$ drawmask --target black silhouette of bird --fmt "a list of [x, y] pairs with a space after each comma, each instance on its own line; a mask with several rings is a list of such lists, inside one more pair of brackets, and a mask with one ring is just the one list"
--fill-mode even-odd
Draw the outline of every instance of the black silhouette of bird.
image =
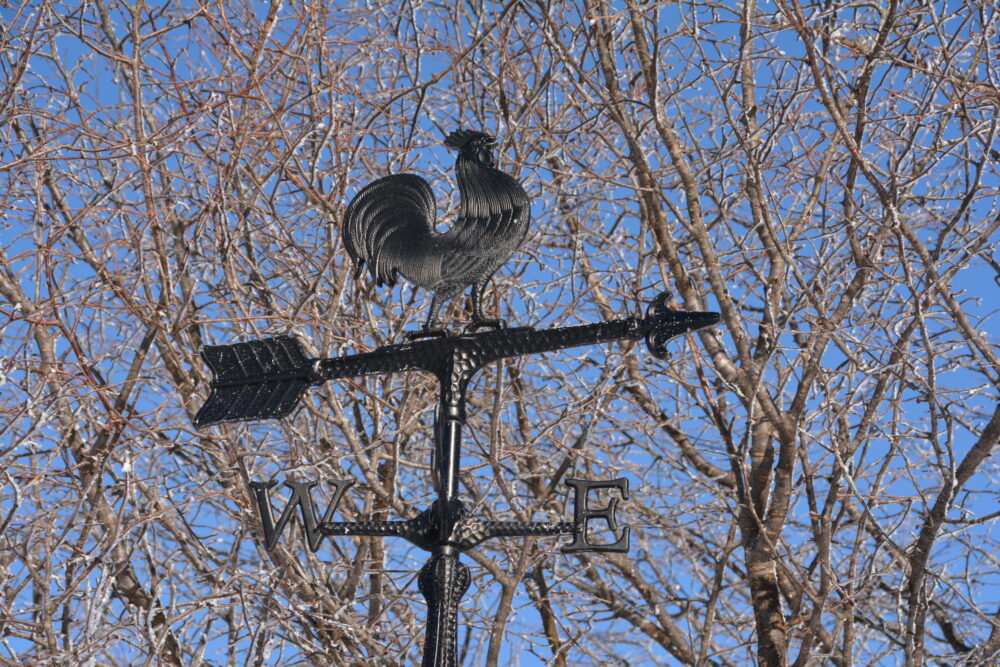
[[456, 170], [460, 198], [458, 217], [446, 232], [435, 231], [436, 203], [427, 181], [415, 174], [400, 174], [383, 177], [362, 188], [348, 205], [343, 226], [346, 249], [355, 266], [355, 280], [359, 277], [366, 265], [376, 284], [394, 286], [399, 273], [413, 284], [432, 293], [430, 310], [421, 331], [408, 334], [412, 337], [448, 334], [435, 326], [440, 307], [470, 285], [473, 310], [471, 323], [465, 328], [467, 332], [483, 327], [503, 328], [503, 320], [485, 318], [482, 312], [483, 292], [490, 278], [524, 240], [530, 221], [530, 201], [520, 184], [512, 177], [496, 169], [493, 154], [497, 139], [482, 132], [460, 129], [449, 134], [443, 144], [458, 151]]

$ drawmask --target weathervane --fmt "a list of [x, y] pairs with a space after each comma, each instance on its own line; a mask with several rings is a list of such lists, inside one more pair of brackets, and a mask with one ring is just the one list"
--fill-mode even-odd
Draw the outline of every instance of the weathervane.
[[[266, 550], [272, 550], [298, 507], [308, 547], [315, 553], [326, 536], [398, 536], [432, 553], [418, 575], [418, 587], [429, 605], [422, 666], [449, 667], [457, 664], [457, 615], [460, 602], [471, 582], [470, 573], [458, 555], [488, 539], [515, 536], [571, 536], [562, 553], [629, 551], [629, 527], [618, 527], [615, 512], [618, 499], [613, 496], [603, 508], [590, 507], [591, 490], [617, 490], [623, 499], [628, 499], [628, 480], [564, 480], [573, 489], [573, 521], [554, 522], [488, 521], [473, 515], [459, 497], [462, 428], [466, 420], [466, 388], [478, 369], [501, 359], [605, 342], [644, 339], [651, 354], [663, 360], [669, 338], [717, 323], [717, 313], [670, 310], [665, 292], [654, 299], [644, 316], [554, 329], [507, 328], [503, 321], [482, 316], [482, 293], [489, 279], [523, 241], [530, 221], [530, 201], [518, 182], [494, 167], [494, 137], [463, 129], [450, 134], [444, 144], [458, 151], [456, 169], [460, 194], [459, 217], [447, 232], [434, 231], [435, 204], [429, 185], [416, 174], [386, 176], [361, 189], [348, 207], [342, 232], [358, 278], [366, 264], [376, 283], [394, 285], [398, 273], [433, 295], [428, 317], [421, 330], [407, 334], [411, 341], [341, 358], [310, 359], [294, 337], [287, 336], [202, 348], [201, 355], [212, 371], [209, 397], [194, 419], [196, 428], [223, 422], [281, 418], [291, 413], [306, 389], [331, 379], [422, 370], [435, 376], [440, 384], [432, 471], [436, 474], [437, 500], [414, 519], [395, 521], [332, 521], [340, 500], [354, 480], [334, 481], [334, 494], [320, 518], [309, 495], [316, 482], [285, 482], [291, 493], [277, 521], [273, 516], [270, 493], [277, 481], [250, 482], [261, 518]], [[467, 285], [472, 287], [473, 318], [460, 335], [435, 326], [441, 304], [461, 293]], [[609, 544], [589, 541], [588, 524], [602, 519], [617, 539]], [[474, 333], [485, 326], [495, 330]]]

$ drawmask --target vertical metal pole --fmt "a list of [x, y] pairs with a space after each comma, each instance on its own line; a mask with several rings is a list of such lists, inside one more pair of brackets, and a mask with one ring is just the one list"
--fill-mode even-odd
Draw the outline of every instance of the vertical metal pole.
[[462, 429], [466, 419], [465, 394], [469, 371], [461, 361], [459, 353], [453, 352], [438, 376], [440, 384], [440, 396], [436, 427], [437, 439], [436, 445], [437, 471], [439, 480], [438, 499], [442, 504], [447, 504], [451, 501], [457, 499], [460, 469], [461, 441]]
[[462, 427], [465, 421], [465, 391], [468, 378], [474, 368], [464, 366], [454, 353], [438, 374], [440, 385], [440, 400], [435, 423], [435, 466], [438, 480], [438, 496], [435, 515], [438, 531], [438, 538], [431, 557], [421, 570], [418, 579], [418, 586], [428, 605], [428, 619], [426, 629], [422, 667], [457, 667], [458, 607], [471, 582], [471, 575], [467, 566], [460, 562], [458, 549], [449, 542], [457, 519]]
[[471, 582], [471, 575], [468, 568], [459, 560], [458, 551], [454, 546], [444, 545], [436, 548], [434, 554], [421, 570], [418, 577], [418, 587], [428, 603], [428, 614], [422, 667], [457, 667], [457, 638], [458, 630], [457, 619], [458, 607]]

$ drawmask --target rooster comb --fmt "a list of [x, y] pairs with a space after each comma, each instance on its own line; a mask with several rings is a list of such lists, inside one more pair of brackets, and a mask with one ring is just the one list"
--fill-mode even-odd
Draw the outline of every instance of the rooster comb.
[[460, 129], [450, 133], [444, 141], [444, 145], [451, 148], [460, 150], [472, 141], [479, 140], [484, 140], [487, 145], [494, 145], [496, 141], [495, 137], [482, 132], [464, 129]]

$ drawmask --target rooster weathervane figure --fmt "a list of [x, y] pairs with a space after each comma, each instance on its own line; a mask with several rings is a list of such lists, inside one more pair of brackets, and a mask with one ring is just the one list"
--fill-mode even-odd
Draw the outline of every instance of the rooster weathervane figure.
[[458, 218], [446, 232], [435, 231], [436, 205], [433, 193], [426, 180], [416, 174], [395, 174], [378, 179], [360, 190], [348, 206], [343, 226], [346, 249], [355, 266], [355, 279], [359, 278], [366, 264], [376, 284], [394, 286], [400, 273], [412, 284], [432, 292], [432, 300], [426, 321], [421, 330], [407, 334], [409, 338], [447, 335], [447, 330], [435, 326], [441, 306], [470, 285], [473, 310], [471, 322], [465, 327], [466, 334], [483, 327], [504, 328], [504, 320], [486, 318], [482, 312], [483, 293], [490, 278], [524, 240], [530, 221], [530, 200], [521, 185], [512, 177], [496, 168], [493, 152], [497, 139], [482, 132], [460, 129], [449, 134], [443, 144], [458, 151], [456, 171], [460, 196]]

